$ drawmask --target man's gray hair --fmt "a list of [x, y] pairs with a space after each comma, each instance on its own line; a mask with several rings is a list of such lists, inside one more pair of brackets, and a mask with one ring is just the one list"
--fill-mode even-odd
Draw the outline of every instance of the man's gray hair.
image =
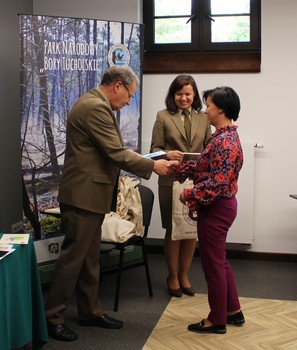
[[139, 83], [139, 79], [131, 68], [127, 66], [123, 67], [116, 66], [112, 66], [105, 71], [102, 78], [101, 85], [109, 86], [113, 84], [118, 81], [120, 81], [129, 86], [130, 85], [135, 81], [138, 87]]

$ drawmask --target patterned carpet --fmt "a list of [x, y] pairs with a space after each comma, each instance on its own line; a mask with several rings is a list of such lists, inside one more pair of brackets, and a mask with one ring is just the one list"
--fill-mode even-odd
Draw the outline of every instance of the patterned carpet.
[[191, 323], [195, 323], [206, 317], [209, 311], [207, 296], [202, 294], [197, 294], [193, 297], [184, 296], [180, 299], [176, 298], [172, 298], [144, 346], [142, 350], [222, 350], [252, 350], [256, 349], [275, 350], [297, 350], [297, 301], [288, 301], [268, 299], [246, 298], [240, 298], [242, 309], [245, 315], [246, 323], [241, 327], [227, 326], [227, 333], [223, 335], [215, 334], [198, 334], [187, 331], [187, 325]]

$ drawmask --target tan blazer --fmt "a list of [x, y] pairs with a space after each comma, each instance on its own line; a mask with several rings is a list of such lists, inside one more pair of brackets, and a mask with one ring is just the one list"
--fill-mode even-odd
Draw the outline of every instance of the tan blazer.
[[[193, 109], [191, 115], [191, 144], [188, 146], [186, 135], [181, 115], [179, 112], [175, 114], [170, 113], [167, 109], [165, 109], [158, 112], [157, 114], [152, 133], [151, 147], [150, 152], [154, 152], [159, 150], [163, 150], [167, 151], [172, 150], [179, 150], [183, 152], [193, 152], [198, 153], [203, 150], [211, 138], [211, 129], [207, 119], [207, 115], [203, 112], [198, 112]], [[158, 182], [160, 186], [166, 186], [171, 187], [175, 178], [173, 175], [168, 177], [160, 177]]]
[[70, 112], [67, 122], [66, 150], [64, 163], [64, 167], [61, 178], [58, 197], [59, 202], [97, 213], [106, 213], [111, 210], [114, 191], [117, 187], [117, 182], [120, 170], [121, 169], [147, 179], [150, 177], [153, 169], [153, 161], [150, 159], [143, 158], [136, 154], [126, 150], [123, 146], [123, 142], [116, 118], [108, 100], [100, 88], [94, 88], [79, 98]]

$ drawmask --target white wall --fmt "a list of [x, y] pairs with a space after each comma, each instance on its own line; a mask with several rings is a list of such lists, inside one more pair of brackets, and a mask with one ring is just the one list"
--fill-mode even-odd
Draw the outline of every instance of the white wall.
[[[193, 74], [198, 84], [200, 91], [220, 85], [230, 85], [239, 93], [242, 104], [242, 109], [238, 123], [242, 141], [264, 143], [264, 149], [255, 149], [255, 193], [254, 222], [254, 243], [250, 250], [260, 252], [297, 253], [297, 201], [289, 197], [289, 193], [297, 193], [297, 144], [295, 132], [297, 125], [297, 114], [295, 110], [295, 102], [297, 73], [296, 62], [297, 51], [296, 40], [297, 30], [295, 18], [297, 11], [297, 2], [293, 0], [262, 0], [262, 58], [261, 73], [245, 74]], [[87, 0], [80, 2], [73, 0], [53, 1], [34, 0], [34, 14], [69, 16], [140, 22], [140, 7], [137, 0], [119, 0], [100, 1], [97, 7], [96, 0]], [[150, 141], [152, 128], [157, 111], [164, 107], [164, 99], [169, 85], [176, 75], [145, 75], [143, 81], [143, 137], [144, 145], [148, 145]], [[156, 187], [157, 178], [154, 174], [149, 183]], [[158, 203], [156, 202], [154, 216], [158, 222]], [[156, 235], [162, 238], [163, 232], [160, 228]]]
[[[297, 201], [289, 197], [289, 193], [297, 193], [297, 139], [296, 135], [297, 115], [295, 106], [297, 71], [296, 64], [297, 48], [295, 44], [297, 31], [295, 16], [297, 12], [297, 2], [293, 0], [262, 0], [262, 58], [261, 73], [255, 74], [193, 74], [198, 84], [200, 91], [220, 85], [230, 85], [240, 94], [242, 105], [242, 110], [238, 122], [240, 135], [243, 141], [253, 141], [263, 143], [265, 148], [255, 150], [255, 186], [254, 229], [254, 244], [250, 250], [264, 252], [297, 253]], [[143, 106], [143, 142], [150, 140], [152, 127], [156, 112], [164, 106], [164, 100], [168, 87], [175, 75], [144, 75]]]
[[140, 23], [141, 13], [141, 7], [140, 0], [86, 0], [82, 1], [76, 0], [33, 0], [34, 15], [41, 15], [60, 16], [86, 18], [118, 21], [133, 22]]

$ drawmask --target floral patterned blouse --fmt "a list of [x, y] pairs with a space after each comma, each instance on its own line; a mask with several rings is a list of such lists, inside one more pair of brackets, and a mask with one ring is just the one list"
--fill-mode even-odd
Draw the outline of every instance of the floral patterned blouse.
[[184, 190], [184, 196], [188, 207], [195, 212], [200, 205], [207, 205], [219, 198], [230, 198], [236, 195], [238, 188], [237, 184], [238, 180], [239, 172], [243, 164], [243, 154], [239, 137], [237, 130], [237, 126], [233, 125], [229, 125], [216, 130], [213, 134], [213, 138], [208, 144], [195, 163], [193, 160], [182, 162], [176, 176], [178, 180], [182, 183], [188, 178], [192, 179], [194, 184], [193, 188]]

